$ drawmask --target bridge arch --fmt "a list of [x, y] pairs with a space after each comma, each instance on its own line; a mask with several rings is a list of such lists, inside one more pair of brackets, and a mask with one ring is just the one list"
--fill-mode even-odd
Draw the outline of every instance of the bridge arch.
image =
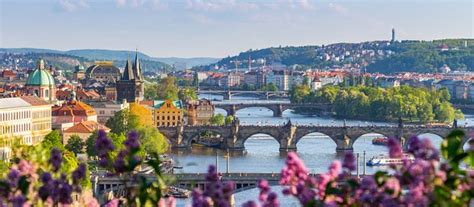
[[337, 138], [333, 136], [335, 135], [331, 135], [328, 133], [323, 132], [317, 130], [311, 131], [300, 133], [299, 135], [297, 132], [297, 135], [294, 140], [294, 144], [297, 145], [301, 139], [312, 134], [316, 134], [316, 133], [329, 137], [329, 139], [333, 141], [333, 143], [337, 145]]
[[186, 146], [191, 147], [193, 142], [199, 141], [198, 140], [202, 133], [208, 132], [219, 135], [220, 137], [225, 138], [225, 134], [217, 130], [211, 129], [200, 129], [192, 133], [190, 133], [186, 135], [186, 139], [183, 140], [183, 144]]
[[[304, 135], [295, 142], [295, 146], [297, 147], [298, 153], [304, 153], [309, 151], [307, 150], [313, 151], [315, 150], [319, 152], [322, 152], [326, 150], [330, 150], [330, 153], [333, 154], [335, 149], [337, 148], [337, 144], [331, 137], [326, 134], [319, 132], [313, 132], [305, 135]], [[326, 146], [322, 149], [311, 149], [311, 147], [315, 147], [313, 146]]]

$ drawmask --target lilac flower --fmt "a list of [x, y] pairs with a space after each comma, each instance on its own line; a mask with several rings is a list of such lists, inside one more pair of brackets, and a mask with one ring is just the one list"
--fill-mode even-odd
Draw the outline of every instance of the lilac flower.
[[10, 201], [13, 207], [24, 207], [24, 206], [26, 202], [26, 198], [24, 196], [20, 194], [21, 195], [18, 195], [12, 198]]
[[127, 134], [127, 139], [124, 143], [124, 144], [127, 148], [127, 149], [131, 150], [135, 150], [139, 148], [140, 146], [139, 138], [139, 134], [135, 131], [133, 130]]
[[122, 173], [124, 172], [126, 168], [125, 157], [126, 156], [128, 152], [125, 150], [121, 150], [117, 156], [114, 163], [113, 162], [113, 166], [114, 168], [116, 173]]
[[389, 138], [387, 144], [388, 149], [389, 147], [389, 156], [392, 158], [400, 158], [402, 155], [402, 148], [400, 143], [397, 139], [393, 138]]
[[349, 153], [346, 153], [344, 157], [343, 164], [342, 166], [350, 171], [352, 171], [356, 170], [356, 162], [354, 154], [351, 152], [347, 152]]
[[12, 168], [14, 169], [11, 169], [7, 176], [8, 178], [8, 182], [11, 187], [16, 187], [18, 184], [18, 182], [20, 178], [20, 172], [16, 169]]
[[51, 155], [49, 161], [52, 167], [54, 172], [56, 172], [60, 169], [62, 161], [62, 154], [60, 150], [56, 148], [53, 148], [51, 151]]
[[393, 197], [397, 197], [400, 192], [401, 188], [398, 179], [392, 177], [388, 179], [387, 178], [387, 182], [386, 180], [384, 186], [385, 189], [390, 191], [392, 196]]
[[113, 199], [109, 201], [105, 206], [106, 207], [118, 207], [119, 205], [119, 200], [117, 199]]
[[74, 170], [72, 174], [72, 178], [74, 183], [78, 183], [82, 180], [85, 179], [86, 175], [86, 164], [82, 163], [81, 163], [76, 170]]
[[159, 200], [158, 207], [176, 207], [176, 199], [174, 197], [170, 197], [166, 199], [164, 198], [162, 198]]
[[99, 161], [99, 165], [103, 167], [106, 167], [110, 162], [109, 158], [108, 153], [114, 150], [115, 147], [114, 146], [112, 142], [107, 136], [105, 131], [103, 130], [99, 130], [98, 133], [98, 137], [96, 141], [95, 146], [97, 153], [100, 159]]

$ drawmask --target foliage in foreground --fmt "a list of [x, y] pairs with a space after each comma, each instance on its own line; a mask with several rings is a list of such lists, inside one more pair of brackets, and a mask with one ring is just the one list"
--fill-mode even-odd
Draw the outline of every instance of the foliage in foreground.
[[[465, 153], [462, 148], [462, 140], [465, 136], [462, 131], [456, 130], [446, 137], [441, 146], [441, 153], [436, 150], [429, 140], [413, 137], [409, 140], [407, 152], [413, 154], [416, 160], [412, 161], [403, 158], [402, 145], [395, 139], [390, 139], [388, 145], [390, 158], [402, 158], [403, 165], [390, 166], [392, 173], [380, 172], [359, 179], [350, 175], [356, 168], [356, 161], [353, 153], [347, 153], [342, 162], [336, 160], [330, 166], [328, 172], [315, 177], [310, 176], [308, 170], [295, 153], [289, 153], [285, 166], [281, 172], [280, 184], [284, 186], [283, 195], [296, 197], [302, 206], [468, 206], [474, 195], [474, 141], [470, 141], [470, 146]], [[7, 203], [16, 206], [43, 204], [49, 206], [72, 203], [72, 192], [78, 193], [81, 205], [98, 206], [98, 201], [82, 192], [80, 183], [86, 176], [86, 164], [81, 164], [70, 174], [60, 172], [62, 160], [61, 151], [53, 148], [46, 168], [38, 168], [36, 164], [26, 160], [20, 160], [12, 166], [7, 179], [0, 180], [0, 203]], [[138, 133], [134, 132], [129, 133], [117, 155], [112, 154], [116, 147], [104, 131], [99, 131], [95, 144], [100, 166], [105, 167], [112, 175], [135, 179], [138, 185], [126, 186], [127, 192], [126, 197], [120, 201], [124, 206], [143, 206], [147, 205], [176, 206], [173, 198], [164, 199], [162, 193], [167, 188], [160, 172], [159, 159], [158, 154], [152, 154], [152, 159], [146, 161], [138, 154], [141, 147]], [[210, 166], [206, 177], [208, 184], [205, 190], [194, 189], [192, 196], [192, 206], [200, 207], [213, 206], [231, 206], [234, 184], [230, 182], [222, 182], [214, 166]], [[277, 194], [272, 191], [267, 181], [261, 180], [257, 186], [260, 190], [258, 203], [254, 201], [247, 201], [243, 206], [250, 207], [262, 206], [267, 207], [276, 207], [280, 204]], [[153, 167], [158, 179], [152, 183], [146, 182], [145, 178], [134, 172], [143, 163]], [[113, 199], [107, 202], [107, 206], [119, 206], [119, 200]], [[444, 161], [440, 162], [441, 155]]]

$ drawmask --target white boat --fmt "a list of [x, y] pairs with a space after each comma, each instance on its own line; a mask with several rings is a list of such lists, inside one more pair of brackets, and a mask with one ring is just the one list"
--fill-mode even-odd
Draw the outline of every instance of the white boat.
[[375, 166], [392, 165], [398, 165], [403, 164], [403, 160], [408, 160], [409, 162], [413, 162], [414, 160], [414, 156], [410, 154], [402, 154], [404, 155], [400, 158], [390, 158], [389, 156], [385, 155], [381, 155], [375, 156], [366, 162], [367, 166]]

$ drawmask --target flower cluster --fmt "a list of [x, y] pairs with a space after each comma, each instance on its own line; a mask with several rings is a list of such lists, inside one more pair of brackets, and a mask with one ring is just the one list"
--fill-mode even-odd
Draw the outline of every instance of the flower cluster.
[[110, 156], [110, 152], [112, 152], [115, 148], [112, 141], [107, 136], [106, 132], [103, 130], [99, 130], [97, 140], [96, 138], [95, 149], [97, 150], [97, 154], [99, 158], [99, 165], [102, 167], [106, 167], [112, 162]]
[[[86, 173], [87, 169], [85, 164], [80, 164], [72, 173], [71, 177], [60, 171], [62, 163], [62, 152], [54, 147], [51, 151], [48, 163], [51, 167], [52, 171], [48, 172], [40, 168], [35, 164], [25, 160], [20, 160], [18, 164], [13, 164], [7, 176], [8, 180], [0, 180], [0, 204], [6, 203], [10, 203], [14, 206], [29, 206], [41, 203], [48, 206], [56, 206], [59, 204], [67, 205], [73, 203], [72, 192], [81, 193], [82, 189], [81, 183], [86, 177]], [[97, 202], [89, 202], [91, 206], [99, 206]]]
[[206, 179], [207, 183], [205, 188], [203, 192], [198, 189], [194, 189], [192, 193], [192, 205], [195, 207], [206, 207], [211, 206], [230, 207], [233, 199], [232, 195], [235, 187], [233, 182], [223, 182], [220, 180], [220, 176], [217, 172], [216, 167], [211, 165], [208, 169], [208, 174], [207, 172]]

